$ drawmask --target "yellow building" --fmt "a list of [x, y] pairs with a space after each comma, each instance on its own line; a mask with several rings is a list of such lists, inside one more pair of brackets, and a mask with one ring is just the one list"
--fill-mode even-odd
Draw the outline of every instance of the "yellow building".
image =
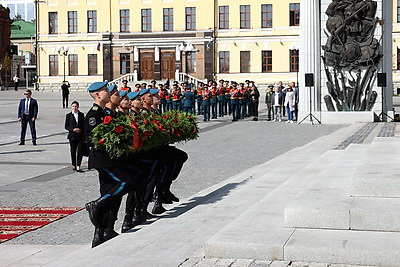
[[[91, 82], [107, 79], [111, 81], [120, 78], [125, 78], [131, 81], [168, 80], [195, 78], [200, 80], [209, 79], [222, 79], [239, 81], [252, 80], [259, 84], [298, 81], [298, 65], [300, 0], [254, 0], [250, 1], [238, 0], [66, 0], [48, 0], [44, 3], [38, 0], [38, 68], [39, 80], [42, 89], [59, 88], [63, 79], [69, 80], [73, 88], [84, 89]], [[393, 2], [394, 21], [394, 40], [400, 48], [400, 26], [397, 22], [397, 6]], [[399, 59], [394, 56], [394, 87], [400, 87], [400, 68]], [[398, 55], [397, 51], [393, 51], [393, 55]]]

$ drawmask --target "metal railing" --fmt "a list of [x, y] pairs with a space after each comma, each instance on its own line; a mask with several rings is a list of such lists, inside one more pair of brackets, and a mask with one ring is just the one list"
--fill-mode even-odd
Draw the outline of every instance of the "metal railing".
[[197, 88], [198, 83], [200, 82], [207, 83], [207, 79], [202, 80], [188, 74], [187, 73], [179, 72], [179, 69], [177, 69], [175, 75], [175, 79], [178, 81], [183, 82], [183, 81], [194, 84]]
[[127, 80], [129, 82], [134, 82], [138, 81], [138, 75], [136, 70], [135, 69], [133, 73], [129, 73], [119, 77], [109, 82], [110, 85], [114, 84], [119, 85], [117, 84], [122, 83], [123, 80]]
[[[207, 79], [202, 80], [195, 77], [186, 73], [180, 72], [178, 68], [175, 73], [175, 80], [181, 82], [186, 82], [191, 83], [197, 86], [199, 82], [202, 82], [206, 83]], [[127, 80], [129, 82], [137, 82], [138, 80], [138, 74], [136, 70], [132, 73], [129, 73], [119, 77], [109, 82], [110, 86], [112, 84], [117, 84], [115, 85], [121, 84], [123, 80]]]

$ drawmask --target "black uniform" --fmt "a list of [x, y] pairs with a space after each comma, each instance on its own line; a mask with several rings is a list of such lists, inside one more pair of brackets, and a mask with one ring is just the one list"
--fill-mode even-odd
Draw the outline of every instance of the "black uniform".
[[[158, 160], [161, 170], [159, 173], [158, 177], [150, 182], [145, 195], [145, 201], [149, 201], [149, 197], [152, 195], [155, 185], [155, 190], [154, 194], [155, 202], [152, 213], [157, 214], [163, 213], [166, 210], [162, 207], [162, 203], [172, 203], [172, 201], [180, 201], [177, 197], [171, 193], [170, 188], [171, 184], [178, 176], [182, 168], [184, 163], [188, 158], [187, 153], [173, 146], [165, 145], [148, 152], [147, 155]], [[160, 111], [157, 109], [151, 108], [151, 113], [158, 114], [160, 115]], [[144, 109], [144, 112], [148, 112], [148, 110]]]
[[[146, 195], [147, 189], [150, 183], [154, 180], [157, 175], [159, 171], [159, 167], [158, 160], [153, 158], [149, 158], [146, 153], [142, 152], [132, 154], [125, 158], [126, 164], [138, 167], [142, 169], [142, 173], [140, 181], [133, 191], [129, 191], [126, 201], [126, 206], [125, 215], [121, 231], [124, 233], [135, 226], [143, 222], [152, 217], [147, 211], [148, 205], [151, 199], [147, 200]], [[140, 115], [132, 110], [129, 112], [134, 115]]]
[[[95, 168], [99, 172], [100, 192], [101, 197], [98, 199], [90, 202], [85, 205], [89, 213], [89, 217], [96, 228], [95, 235], [92, 245], [94, 247], [115, 236], [116, 234], [112, 229], [110, 230], [110, 224], [115, 222], [114, 213], [116, 202], [126, 193], [133, 190], [135, 184], [137, 184], [141, 174], [141, 169], [126, 165], [123, 161], [116, 159], [111, 159], [106, 152], [97, 150], [91, 146], [89, 154], [89, 158], [88, 165], [89, 169]], [[105, 111], [99, 105], [94, 104], [85, 117], [85, 133], [87, 140], [90, 140], [90, 136], [93, 129], [103, 121], [106, 115]], [[107, 229], [111, 231], [110, 236], [107, 236]]]

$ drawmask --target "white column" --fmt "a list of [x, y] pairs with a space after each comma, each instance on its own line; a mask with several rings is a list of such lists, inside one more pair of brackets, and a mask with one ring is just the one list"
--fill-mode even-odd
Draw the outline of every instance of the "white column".
[[155, 46], [154, 51], [155, 49], [155, 60], [156, 62], [160, 61], [160, 50], [158, 46]]
[[179, 48], [179, 45], [176, 45], [176, 54], [175, 52], [176, 57], [176, 61], [181, 61], [181, 52]]
[[134, 46], [134, 61], [137, 62], [139, 61], [139, 50], [137, 46]]
[[[312, 92], [312, 104], [311, 111], [318, 110], [320, 109], [321, 68], [321, 37], [320, 14], [320, 0], [302, 0], [300, 6], [300, 35], [299, 64], [299, 122], [310, 113], [310, 96], [309, 92], [310, 88], [305, 87], [305, 73], [314, 73], [314, 87], [311, 88]], [[318, 117], [318, 114], [313, 114]]]
[[392, 11], [393, 5], [392, 1], [382, 1], [382, 17], [384, 20], [382, 41], [383, 51], [382, 68], [382, 72], [386, 73], [387, 77], [387, 86], [388, 87], [384, 88], [385, 92], [385, 99], [382, 99], [383, 103], [382, 108], [383, 106], [383, 112], [387, 114], [393, 118], [394, 114], [392, 113], [393, 105], [393, 81], [392, 58], [392, 29], [393, 15]]

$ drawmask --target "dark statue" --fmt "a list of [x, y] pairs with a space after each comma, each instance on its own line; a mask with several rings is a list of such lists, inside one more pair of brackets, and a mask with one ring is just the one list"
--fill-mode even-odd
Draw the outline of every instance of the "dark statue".
[[[323, 47], [324, 53], [322, 57], [325, 67], [325, 71], [327, 78], [327, 86], [329, 94], [324, 97], [328, 111], [367, 111], [371, 110], [376, 100], [377, 94], [372, 88], [373, 81], [375, 80], [377, 68], [382, 56], [382, 49], [379, 41], [374, 36], [375, 31], [378, 24], [383, 25], [383, 21], [375, 17], [377, 8], [377, 1], [367, 0], [333, 0], [325, 12], [328, 17], [325, 34], [329, 38]], [[336, 108], [332, 102], [335, 102]]]

